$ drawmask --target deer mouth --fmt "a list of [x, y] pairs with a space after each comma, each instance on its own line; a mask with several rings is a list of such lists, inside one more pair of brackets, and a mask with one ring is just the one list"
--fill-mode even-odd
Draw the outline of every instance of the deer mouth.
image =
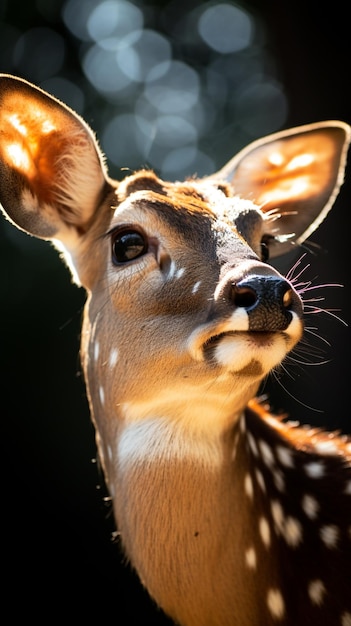
[[231, 331], [224, 331], [210, 337], [206, 342], [206, 344], [213, 341], [215, 342], [220, 340], [224, 337], [242, 335], [246, 335], [253, 336], [259, 340], [263, 338], [263, 340], [276, 334], [277, 331], [262, 331], [250, 330], [246, 331], [238, 330], [233, 330]]
[[[247, 368], [251, 362], [255, 361], [262, 366], [263, 376], [273, 367], [281, 363], [281, 362], [299, 339], [299, 333], [288, 330], [252, 330], [243, 327], [233, 328], [233, 320], [229, 319], [219, 324], [212, 324], [201, 326], [194, 330], [188, 339], [187, 346], [192, 358], [199, 362], [206, 362], [209, 366], [221, 367], [228, 371], [238, 372]], [[256, 365], [253, 369], [257, 370]]]
[[208, 337], [202, 346], [203, 359], [208, 363], [223, 368], [228, 372], [237, 375], [260, 377], [264, 376], [273, 367], [281, 363], [289, 350], [288, 345], [288, 338], [285, 332], [249, 331], [226, 331]]
[[[210, 337], [204, 342], [203, 347], [204, 353], [212, 350], [217, 347], [220, 342], [224, 339], [231, 337], [247, 337], [251, 342], [260, 346], [264, 346], [266, 347], [274, 341], [274, 337], [277, 333], [276, 332], [262, 331], [227, 331], [216, 334]], [[279, 332], [280, 335], [284, 335], [284, 333]]]

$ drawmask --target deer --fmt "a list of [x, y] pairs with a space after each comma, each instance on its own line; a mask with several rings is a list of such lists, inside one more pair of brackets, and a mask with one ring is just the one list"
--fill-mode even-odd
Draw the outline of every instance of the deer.
[[284, 276], [268, 262], [299, 247], [328, 215], [343, 182], [351, 130], [343, 121], [318, 122], [278, 132], [249, 144], [214, 175], [177, 182], [162, 181], [153, 170], [141, 169], [117, 181], [109, 177], [104, 156], [89, 125], [64, 103], [23, 79], [4, 74], [0, 78], [0, 200], [5, 217], [25, 233], [52, 242], [70, 270], [73, 281], [87, 291], [81, 334], [81, 359], [98, 452], [126, 558], [157, 605], [180, 626], [294, 626], [298, 625], [351, 626], [351, 440], [346, 435], [300, 424], [272, 412], [267, 401], [259, 396], [260, 386], [300, 344], [304, 331], [304, 280], [298, 265]]

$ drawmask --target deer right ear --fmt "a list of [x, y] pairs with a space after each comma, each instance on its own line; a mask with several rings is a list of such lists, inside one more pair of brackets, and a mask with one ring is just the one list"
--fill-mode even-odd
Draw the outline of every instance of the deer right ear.
[[244, 198], [251, 200], [265, 212], [275, 212], [277, 219], [271, 222], [271, 233], [280, 243], [271, 248], [271, 257], [291, 250], [291, 243], [300, 244], [317, 228], [332, 207], [344, 178], [347, 151], [351, 136], [349, 125], [338, 121], [328, 121], [295, 128], [268, 136], [251, 144], [240, 152], [221, 170], [211, 178], [226, 180], [232, 185], [235, 193]]
[[67, 106], [26, 81], [7, 75], [0, 75], [0, 201], [8, 217], [21, 229], [40, 238], [60, 240], [68, 250], [76, 245], [77, 239], [85, 229], [105, 193], [110, 186], [100, 150], [92, 132], [85, 122]]

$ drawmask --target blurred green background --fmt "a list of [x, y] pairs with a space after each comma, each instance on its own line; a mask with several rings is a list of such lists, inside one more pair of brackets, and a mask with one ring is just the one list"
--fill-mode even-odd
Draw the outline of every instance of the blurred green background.
[[[196, 173], [201, 176], [214, 172], [251, 140], [284, 128], [330, 118], [351, 122], [351, 95], [349, 87], [350, 42], [349, 19], [346, 4], [336, 0], [331, 6], [314, 2], [243, 1], [199, 2], [192, 0], [151, 1], [117, 0], [0, 0], [0, 72], [16, 74], [43, 87], [80, 112], [96, 132], [113, 176], [122, 178], [124, 168], [152, 167], [169, 181]], [[79, 620], [97, 608], [101, 619], [136, 626], [169, 623], [150, 601], [111, 539], [114, 525], [95, 454], [94, 432], [91, 426], [79, 362], [79, 338], [84, 292], [71, 284], [69, 274], [50, 245], [30, 238], [0, 219], [0, 369], [3, 466], [5, 597], [16, 591], [18, 602], [9, 602], [12, 623], [22, 616], [50, 624], [53, 617]], [[268, 381], [265, 387], [275, 409], [285, 408], [293, 419], [350, 432], [347, 413], [350, 339], [350, 329], [327, 314], [321, 314], [308, 321], [329, 344], [310, 337], [312, 361], [328, 361], [325, 365], [301, 366], [289, 364], [279, 381]], [[323, 306], [338, 311], [344, 321], [350, 323], [349, 236], [346, 223], [351, 205], [351, 170], [331, 215], [313, 236], [307, 277], [315, 282], [344, 284], [344, 288], [322, 288]]]

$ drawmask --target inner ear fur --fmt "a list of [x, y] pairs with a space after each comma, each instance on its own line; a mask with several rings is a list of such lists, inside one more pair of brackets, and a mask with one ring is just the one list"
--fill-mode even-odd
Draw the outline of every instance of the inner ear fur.
[[[268, 226], [273, 235], [284, 241], [284, 235], [293, 235], [293, 241], [297, 244], [301, 243], [321, 224], [334, 202], [344, 179], [347, 151], [351, 136], [351, 129], [347, 124], [337, 121], [327, 121], [283, 131], [256, 141], [237, 154], [214, 178], [227, 181], [233, 186], [234, 193], [251, 200], [261, 207], [262, 211], [273, 216], [272, 222]], [[276, 253], [282, 253], [292, 248], [291, 244], [287, 241], [277, 247]]]
[[56, 238], [64, 242], [72, 236], [72, 231], [81, 232], [90, 220], [109, 184], [103, 157], [91, 129], [80, 117], [60, 101], [24, 80], [5, 75], [0, 75], [0, 173], [2, 181], [0, 192], [0, 201], [11, 220], [21, 229], [42, 238]]

